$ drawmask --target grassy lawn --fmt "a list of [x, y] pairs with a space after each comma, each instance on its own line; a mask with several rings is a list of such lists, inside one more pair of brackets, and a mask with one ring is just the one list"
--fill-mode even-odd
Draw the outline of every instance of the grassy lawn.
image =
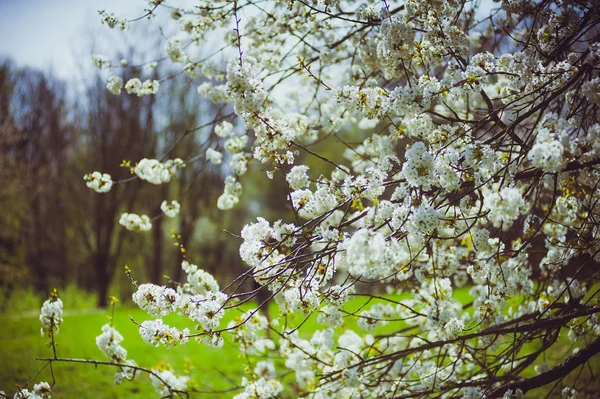
[[[176, 375], [190, 375], [200, 391], [215, 391], [227, 389], [239, 384], [244, 374], [245, 359], [240, 358], [237, 348], [232, 345], [229, 336], [225, 334], [225, 346], [221, 349], [212, 348], [194, 341], [173, 348], [153, 347], [144, 343], [139, 335], [137, 326], [131, 321], [130, 316], [138, 322], [152, 318], [138, 308], [116, 306], [113, 325], [124, 337], [123, 346], [128, 352], [128, 359], [134, 359], [140, 366], [151, 368], [168, 364]], [[12, 394], [16, 389], [15, 384], [23, 386], [45, 363], [34, 359], [38, 357], [52, 357], [52, 349], [46, 345], [49, 339], [40, 337], [39, 312], [34, 310], [11, 315], [0, 314], [0, 323], [5, 327], [0, 330], [0, 359], [10, 359], [0, 370], [0, 389]], [[55, 363], [54, 370], [57, 383], [53, 390], [57, 398], [147, 398], [158, 397], [147, 374], [139, 374], [134, 381], [118, 385], [113, 384], [114, 367], [96, 366], [89, 364]], [[95, 339], [101, 332], [102, 325], [108, 322], [109, 310], [91, 309], [71, 310], [65, 305], [64, 321], [57, 337], [58, 346], [57, 351], [59, 357], [102, 360], [106, 360], [95, 344]], [[307, 317], [300, 314], [287, 317], [288, 326], [303, 325], [299, 331], [302, 338], [309, 339], [313, 332], [324, 327], [317, 323], [317, 314]], [[381, 300], [369, 300], [365, 297], [356, 297], [346, 305], [346, 310], [350, 312], [368, 308]], [[173, 315], [163, 319], [165, 323], [179, 328], [188, 327], [192, 331], [194, 326], [179, 316]], [[377, 329], [371, 333], [388, 333], [405, 326], [405, 322], [392, 322]], [[33, 382], [53, 380], [48, 367]], [[194, 397], [205, 398], [231, 397], [231, 394], [194, 394]], [[345, 327], [360, 332], [355, 319], [349, 318]], [[229, 310], [225, 315], [222, 326], [238, 314], [235, 310]], [[409, 295], [394, 296], [394, 300], [400, 300]], [[467, 291], [463, 290], [459, 293], [462, 301]], [[337, 329], [338, 336], [343, 329]], [[295, 378], [289, 375], [286, 379]]]
[[[130, 315], [139, 322], [150, 318], [142, 310], [131, 308], [117, 308], [115, 312], [114, 325], [124, 337], [123, 345], [128, 351], [128, 358], [135, 359], [138, 365], [150, 368], [168, 362], [177, 376], [189, 371], [200, 390], [216, 390], [230, 387], [223, 376], [225, 375], [238, 385], [243, 374], [243, 364], [238, 357], [238, 351], [228, 343], [220, 350], [192, 341], [185, 345], [167, 349], [161, 347], [155, 348], [144, 343], [140, 337], [136, 325], [129, 320]], [[3, 327], [0, 331], [0, 359], [4, 359], [0, 372], [0, 388], [10, 393], [14, 392], [16, 383], [22, 385], [35, 374], [43, 363], [34, 359], [38, 357], [51, 357], [53, 351], [44, 344], [49, 340], [40, 336], [40, 325], [37, 314], [24, 316], [0, 316], [0, 322]], [[133, 381], [117, 386], [113, 384], [114, 368], [86, 364], [56, 363], [55, 374], [57, 383], [53, 391], [59, 398], [91, 397], [96, 398], [150, 398], [158, 396], [146, 375], [140, 375]], [[65, 311], [64, 322], [57, 337], [59, 357], [70, 357], [106, 360], [95, 344], [95, 337], [100, 334], [102, 325], [107, 322], [106, 311], [102, 310], [70, 312]], [[182, 318], [167, 317], [164, 322], [176, 326], [183, 327]], [[50, 372], [46, 368], [35, 381], [52, 381]], [[214, 395], [200, 395], [200, 397], [219, 397]]]
[[[113, 324], [124, 337], [123, 346], [128, 350], [128, 359], [134, 359], [141, 367], [152, 368], [170, 366], [176, 375], [189, 375], [199, 391], [221, 391], [239, 384], [244, 375], [245, 359], [240, 357], [237, 348], [232, 345], [229, 335], [225, 334], [225, 346], [220, 350], [192, 341], [187, 344], [168, 349], [161, 347], [155, 348], [144, 343], [139, 335], [137, 326], [131, 321], [130, 316], [138, 322], [152, 318], [138, 308], [126, 307], [116, 307]], [[45, 345], [49, 340], [40, 336], [40, 324], [37, 310], [13, 315], [0, 314], [0, 359], [4, 360], [0, 371], [0, 389], [12, 394], [16, 391], [15, 383], [22, 386], [45, 364], [34, 359], [38, 357], [52, 357], [52, 349]], [[146, 374], [139, 374], [135, 380], [118, 386], [113, 384], [114, 368], [89, 364], [55, 363], [54, 370], [57, 383], [53, 389], [56, 398], [154, 398], [158, 397]], [[58, 357], [106, 360], [95, 344], [95, 337], [101, 333], [101, 326], [108, 321], [108, 311], [95, 309], [71, 310], [67, 308], [58, 338]], [[316, 322], [316, 314], [305, 320], [305, 315], [295, 315], [288, 319], [288, 326], [302, 325], [300, 332], [302, 338], [309, 338], [315, 330], [324, 328]], [[556, 346], [548, 354], [553, 359], [545, 359], [555, 366], [578, 345], [569, 343], [565, 329]], [[381, 300], [369, 300], [365, 297], [356, 297], [346, 305], [346, 310], [351, 312], [361, 309], [365, 303], [369, 302], [365, 309]], [[394, 332], [407, 325], [403, 322], [395, 321], [376, 329], [371, 334]], [[164, 319], [165, 323], [181, 328], [188, 327], [192, 330], [193, 325], [175, 314]], [[193, 398], [211, 398], [232, 397], [236, 392], [225, 394], [194, 393]], [[455, 290], [455, 295], [463, 304], [471, 301], [467, 289]], [[52, 381], [51, 372], [47, 367], [33, 382]], [[527, 397], [545, 397], [549, 387], [530, 392]], [[229, 310], [225, 315], [222, 326], [239, 314], [236, 310]], [[535, 351], [539, 343], [526, 344], [521, 354]], [[360, 332], [354, 319], [349, 319], [345, 327]], [[590, 362], [593, 369], [600, 370], [599, 358]], [[531, 366], [524, 375], [530, 377], [536, 374]], [[393, 297], [394, 301], [405, 299], [403, 295]], [[576, 371], [565, 382], [576, 379]], [[294, 376], [288, 375], [285, 380], [293, 380]], [[343, 330], [337, 329], [336, 336]]]

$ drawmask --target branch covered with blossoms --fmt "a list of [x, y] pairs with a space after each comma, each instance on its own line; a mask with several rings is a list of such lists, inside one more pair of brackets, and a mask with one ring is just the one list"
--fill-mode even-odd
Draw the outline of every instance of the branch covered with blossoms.
[[[280, 197], [289, 204], [289, 220], [273, 221], [261, 217], [241, 230], [240, 256], [249, 269], [223, 289], [211, 275], [186, 259], [181, 266], [188, 280], [175, 286], [139, 285], [132, 300], [155, 319], [139, 324], [140, 337], [150, 345], [167, 347], [197, 341], [219, 348], [227, 340], [238, 346], [245, 360], [246, 376], [236, 388], [235, 399], [284, 397], [290, 390], [308, 398], [518, 398], [530, 391], [549, 393], [559, 389], [568, 398], [591, 392], [599, 348], [598, 264], [600, 260], [600, 122], [597, 114], [600, 103], [600, 10], [586, 1], [505, 0], [486, 11], [462, 0], [352, 1], [202, 1], [191, 10], [171, 7], [168, 1], [151, 2], [152, 10], [169, 9], [179, 32], [165, 40], [165, 60], [199, 83], [198, 93], [216, 103], [228, 103], [234, 114], [213, 122], [214, 138], [198, 157], [225, 171], [224, 191], [215, 205], [226, 211], [244, 202], [241, 177], [252, 167], [267, 168], [266, 178], [283, 180], [287, 189]], [[112, 365], [120, 369], [117, 380], [132, 379], [138, 367], [127, 359], [118, 332], [107, 324], [97, 342]], [[132, 170], [137, 177], [153, 184], [167, 184], [190, 161], [141, 159]], [[186, 379], [164, 372], [150, 375], [161, 397], [187, 392]], [[193, 49], [208, 38], [217, 37], [224, 27], [230, 30], [219, 52], [201, 59]], [[90, 188], [103, 193], [114, 187], [112, 177], [96, 171], [84, 178]], [[131, 230], [150, 230], [150, 217], [124, 213], [120, 224]], [[161, 95], [158, 84], [138, 81], [125, 83], [128, 94]], [[260, 306], [241, 312], [226, 326], [222, 318], [255, 296], [267, 292]], [[60, 318], [55, 303], [44, 311], [45, 331], [55, 335]], [[190, 329], [177, 330], [161, 320], [171, 313], [190, 321]], [[161, 208], [167, 216], [177, 217], [178, 202], [163, 202]], [[322, 328], [308, 335], [304, 331], [305, 320], [315, 318]], [[124, 82], [109, 76], [108, 89], [119, 96]], [[276, 303], [276, 312], [265, 315], [260, 310], [269, 299]], [[121, 20], [103, 13], [104, 24], [119, 26]], [[229, 58], [226, 68], [219, 65], [216, 54]], [[249, 280], [259, 288], [247, 290]]]

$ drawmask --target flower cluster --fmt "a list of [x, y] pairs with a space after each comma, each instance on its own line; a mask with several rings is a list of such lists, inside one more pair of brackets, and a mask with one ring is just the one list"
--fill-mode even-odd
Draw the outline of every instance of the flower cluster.
[[46, 382], [40, 382], [42, 383], [35, 384], [32, 391], [30, 391], [27, 389], [23, 389], [18, 392], [14, 395], [13, 399], [47, 399], [51, 398], [51, 390], [50, 385]]
[[152, 223], [150, 219], [147, 215], [139, 215], [132, 213], [123, 213], [119, 220], [119, 224], [126, 228], [127, 230], [139, 232], [150, 231], [152, 228]]
[[135, 368], [126, 366], [134, 366], [136, 365], [135, 361], [127, 359], [127, 351], [121, 344], [123, 340], [122, 335], [110, 324], [105, 324], [102, 328], [102, 334], [96, 337], [96, 344], [100, 351], [113, 362], [121, 366], [119, 368], [115, 373], [114, 378], [114, 384], [121, 384], [125, 379], [132, 380], [134, 375]]
[[109, 192], [113, 185], [112, 177], [108, 174], [96, 171], [90, 174], [86, 174], [83, 179], [86, 181], [86, 185], [90, 188], [99, 193], [104, 193]]
[[212, 275], [192, 264], [184, 260], [181, 266], [187, 277], [187, 282], [174, 289], [153, 284], [141, 284], [131, 298], [143, 310], [157, 319], [144, 321], [139, 327], [140, 334], [144, 341], [155, 346], [163, 345], [167, 347], [187, 343], [189, 335], [189, 329], [178, 330], [177, 328], [166, 325], [161, 318], [170, 314], [175, 313], [186, 317], [200, 325], [208, 338], [207, 343], [219, 346], [222, 342], [217, 335], [213, 336], [212, 332], [219, 327], [221, 319], [225, 314], [223, 307], [229, 296], [219, 291], [219, 285]]
[[134, 173], [141, 179], [156, 185], [164, 184], [169, 182], [176, 171], [185, 167], [185, 163], [181, 159], [177, 158], [173, 160], [168, 160], [164, 162], [161, 162], [155, 159], [148, 159], [144, 158], [138, 162], [134, 169]]
[[166, 347], [174, 346], [180, 344], [184, 344], [188, 341], [189, 329], [186, 328], [181, 331], [174, 327], [171, 327], [163, 323], [162, 319], [158, 319], [154, 320], [147, 320], [141, 323], [139, 327], [140, 335], [146, 343], [157, 347], [161, 344]]
[[169, 204], [166, 200], [161, 203], [161, 209], [164, 214], [169, 217], [174, 217], [178, 215], [180, 210], [180, 205], [178, 201], [172, 201]]
[[123, 87], [123, 79], [117, 76], [112, 75], [108, 78], [106, 86], [109, 91], [115, 95], [119, 95], [120, 94]]
[[42, 325], [41, 332], [41, 336], [46, 336], [53, 339], [58, 332], [59, 332], [60, 326], [63, 320], [63, 304], [56, 294], [56, 292], [53, 292], [49, 299], [44, 302], [41, 309], [41, 313], [39, 319]]
[[224, 193], [218, 198], [217, 203], [217, 207], [222, 210], [226, 210], [231, 209], [239, 202], [239, 198], [241, 194], [242, 190], [242, 186], [234, 177], [228, 176], [225, 181]]
[[142, 82], [139, 78], [133, 78], [129, 80], [124, 86], [128, 94], [135, 94], [139, 97], [144, 95], [157, 94], [160, 84], [160, 82], [156, 80], [146, 80]]

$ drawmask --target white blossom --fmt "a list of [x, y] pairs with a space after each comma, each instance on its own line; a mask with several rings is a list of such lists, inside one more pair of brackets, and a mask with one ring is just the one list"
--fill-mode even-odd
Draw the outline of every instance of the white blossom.
[[215, 165], [219, 165], [222, 163], [223, 155], [222, 153], [218, 151], [211, 148], [206, 149], [206, 159], [210, 161], [211, 163]]
[[121, 91], [123, 86], [123, 82], [122, 78], [113, 75], [108, 78], [106, 87], [109, 91], [115, 95], [117, 95], [121, 94]]
[[174, 217], [178, 215], [180, 210], [180, 206], [179, 202], [174, 200], [169, 203], [166, 200], [161, 203], [161, 209], [164, 214], [169, 217]]
[[119, 220], [119, 224], [131, 231], [141, 232], [148, 231], [152, 229], [152, 224], [150, 218], [146, 215], [139, 215], [132, 213], [123, 213]]
[[50, 299], [46, 300], [42, 305], [41, 312], [39, 319], [42, 325], [41, 331], [41, 335], [52, 338], [59, 332], [60, 326], [63, 320], [63, 303], [56, 295], [52, 295]]
[[108, 174], [96, 171], [90, 174], [86, 174], [84, 177], [84, 181], [86, 181], [86, 185], [90, 188], [99, 193], [104, 193], [109, 192], [113, 185], [112, 177]]

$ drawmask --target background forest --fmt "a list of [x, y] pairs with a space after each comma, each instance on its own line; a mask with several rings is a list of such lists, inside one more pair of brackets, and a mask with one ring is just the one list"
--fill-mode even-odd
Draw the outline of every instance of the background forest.
[[[189, 90], [190, 78], [183, 74], [166, 81], [162, 88], [170, 95], [159, 97], [114, 96], [105, 88], [105, 78], [93, 73], [83, 87], [57, 78], [51, 73], [17, 66], [5, 59], [0, 67], [0, 207], [0, 310], [5, 311], [19, 307], [39, 307], [39, 301], [26, 301], [32, 296], [42, 298], [54, 287], [82, 290], [93, 295], [98, 306], [105, 306], [109, 295], [128, 300], [133, 288], [124, 271], [127, 264], [138, 279], [163, 284], [167, 277], [177, 281], [181, 278], [181, 253], [172, 236], [173, 230], [179, 234], [189, 256], [220, 279], [232, 278], [242, 270], [234, 235], [266, 205], [271, 210], [286, 206], [277, 196], [278, 180], [271, 185], [262, 185], [250, 172], [245, 178], [246, 206], [226, 213], [218, 210], [215, 204], [223, 189], [222, 170], [193, 157], [203, 153], [209, 143], [210, 127], [201, 126], [219, 115], [226, 119], [232, 110], [217, 106]], [[172, 158], [180, 157], [195, 166], [181, 171], [181, 178], [169, 185], [152, 187], [137, 180], [120, 185], [107, 195], [99, 196], [85, 186], [82, 176], [92, 170], [102, 170], [114, 176], [127, 177], [129, 170], [118, 166], [125, 160], [134, 163], [143, 158], [159, 158], [167, 154]], [[142, 235], [124, 230], [118, 223], [119, 214], [132, 209], [142, 210], [155, 217], [153, 231]], [[179, 199], [183, 210], [178, 218], [166, 220], [161, 216], [159, 199], [167, 194]], [[123, 79], [139, 75], [140, 67], [123, 68]]]

